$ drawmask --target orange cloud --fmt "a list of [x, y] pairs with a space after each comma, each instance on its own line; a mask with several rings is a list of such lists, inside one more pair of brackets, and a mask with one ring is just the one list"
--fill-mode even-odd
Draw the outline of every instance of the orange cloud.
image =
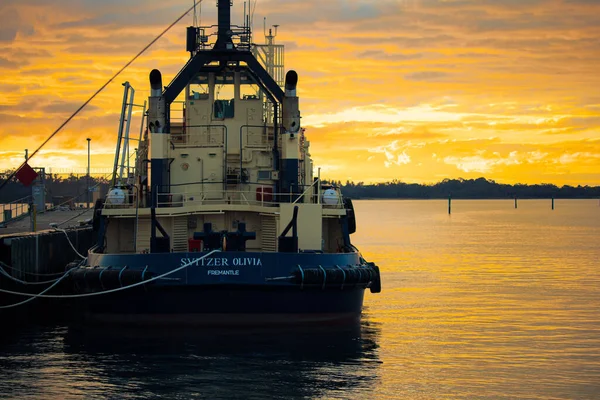
[[[296, 69], [300, 76], [299, 91], [302, 114], [316, 164], [327, 178], [370, 182], [395, 179], [432, 183], [444, 178], [485, 176], [501, 182], [600, 184], [600, 99], [595, 88], [600, 87], [600, 3], [582, 0], [541, 0], [533, 2], [500, 0], [443, 1], [439, 0], [368, 1], [364, 0], [296, 1], [265, 0], [258, 3], [255, 15], [255, 41], [262, 42], [262, 15], [280, 26], [277, 42], [286, 44], [286, 67]], [[134, 0], [126, 2], [101, 2], [90, 0], [4, 0], [0, 8], [0, 144], [5, 153], [0, 154], [0, 169], [18, 166], [25, 148], [35, 148], [108, 78], [189, 5], [187, 0], [167, 2]], [[112, 84], [50, 144], [35, 162], [40, 166], [86, 167], [86, 137], [92, 137], [92, 163], [98, 167], [111, 167], [124, 80], [135, 86], [138, 104], [148, 95], [147, 73], [158, 66], [168, 83], [188, 58], [184, 48], [184, 26], [192, 23], [189, 16]], [[216, 10], [213, 1], [202, 5], [202, 23], [215, 23]], [[234, 3], [233, 21], [241, 22], [241, 1]]]

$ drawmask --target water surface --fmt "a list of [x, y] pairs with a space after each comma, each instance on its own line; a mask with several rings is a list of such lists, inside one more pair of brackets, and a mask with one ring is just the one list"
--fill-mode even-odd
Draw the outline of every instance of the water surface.
[[276, 330], [174, 330], [162, 331], [85, 328], [77, 325], [60, 324], [5, 330], [0, 347], [0, 397], [41, 399], [116, 398], [270, 398], [543, 399], [600, 399], [600, 206], [596, 200], [557, 200], [553, 211], [549, 200], [521, 200], [516, 211], [512, 200], [453, 201], [453, 215], [447, 215], [447, 201], [371, 201], [354, 201], [358, 219], [358, 231], [352, 238], [367, 259], [377, 262], [383, 272], [383, 293], [366, 295], [364, 316], [360, 326], [331, 328]]

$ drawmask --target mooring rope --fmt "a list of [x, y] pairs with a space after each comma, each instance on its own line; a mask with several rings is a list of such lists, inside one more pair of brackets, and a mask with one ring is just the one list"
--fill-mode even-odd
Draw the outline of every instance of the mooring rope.
[[5, 306], [0, 306], [0, 309], [12, 308], [24, 304], [37, 298], [59, 298], [63, 299], [68, 298], [79, 298], [88, 297], [107, 294], [129, 289], [146, 284], [173, 274], [187, 268], [192, 265], [196, 264], [201, 260], [221, 250], [216, 249], [175, 269], [150, 279], [122, 287], [104, 291], [90, 293], [69, 295], [45, 295], [49, 290], [54, 287], [63, 279], [71, 273], [74, 269], [68, 271], [51, 286], [38, 294], [33, 294], [0, 289], [0, 292], [28, 297], [31, 298], [22, 302]]
[[[37, 285], [46, 284], [54, 282], [58, 279], [60, 279], [60, 277], [53, 279], [45, 281], [38, 282], [28, 281], [21, 280], [9, 274], [4, 268], [7, 268], [21, 273], [26, 274], [37, 276], [54, 276], [61, 275], [61, 276], [65, 274], [65, 272], [56, 273], [50, 274], [43, 274], [33, 273], [14, 268], [0, 261], [0, 273], [4, 275], [10, 279], [22, 284], [29, 285]], [[73, 267], [66, 271], [67, 272], [72, 269], [80, 267], [88, 258], [82, 260], [78, 265]]]
[[[9, 274], [2, 266], [6, 265], [2, 262], [0, 262], [0, 274], [1, 274], [14, 281], [21, 284], [28, 285], [42, 285], [52, 283], [59, 279], [60, 279], [60, 277], [50, 280], [37, 282], [21, 280]], [[65, 273], [60, 273], [63, 274]]]
[[[28, 157], [28, 160], [34, 156], [65, 126], [81, 111], [121, 73], [149, 48], [156, 42], [191, 11], [193, 10], [196, 5], [202, 2], [202, 0], [194, 1], [194, 5], [179, 17], [165, 29], [154, 39], [139, 52], [117, 72], [104, 84], [86, 101], [66, 120]], [[26, 165], [28, 161], [25, 161], [7, 177], [5, 181], [0, 184], [0, 191], [9, 182], [14, 178], [18, 171]]]
[[80, 213], [65, 220], [56, 224], [58, 225], [56, 226], [60, 226], [69, 222], [76, 218], [80, 217], [80, 216], [85, 214], [89, 212], [93, 212], [94, 209], [93, 208], [89, 208], [87, 209], [86, 209]]
[[[65, 278], [69, 275], [72, 270], [68, 270], [63, 276], [58, 279], [50, 286], [40, 293], [30, 298], [25, 300], [18, 303], [13, 304], [4, 306], [0, 306], [0, 309], [5, 309], [12, 308], [23, 305], [32, 301], [39, 297], [43, 296], [49, 291], [57, 285]], [[4, 289], [0, 289], [0, 291], [5, 291]]]
[[8, 269], [19, 272], [19, 273], [34, 276], [47, 277], [63, 275], [64, 273], [65, 272], [51, 273], [36, 273], [27, 271], [17, 268], [12, 267], [2, 262], [0, 262], [0, 264], [3, 268]]
[[66, 237], [68, 242], [72, 249], [80, 258], [85, 259], [86, 257], [79, 253], [76, 248], [71, 241], [66, 230], [64, 229], [59, 228], [55, 226], [54, 225], [54, 229], [58, 231], [60, 231], [64, 233]]

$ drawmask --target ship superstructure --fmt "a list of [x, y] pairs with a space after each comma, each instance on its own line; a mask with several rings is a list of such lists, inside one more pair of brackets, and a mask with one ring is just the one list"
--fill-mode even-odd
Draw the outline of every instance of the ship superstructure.
[[[150, 72], [150, 92], [144, 134], [140, 135], [134, 168], [123, 168], [129, 156], [128, 134], [122, 135], [127, 105], [132, 105], [133, 91], [126, 82], [112, 186], [105, 202], [96, 204], [94, 223], [99, 243], [89, 252], [88, 265], [72, 273], [77, 291], [84, 293], [115, 289], [143, 282], [143, 290], [118, 290], [114, 295], [96, 296], [86, 303], [91, 313], [125, 319], [133, 315], [153, 319], [155, 315], [178, 320], [190, 315], [202, 316], [202, 320], [288, 320], [290, 315], [304, 321], [356, 317], [360, 314], [365, 287], [377, 293], [380, 289], [379, 269], [373, 264], [365, 262], [349, 239], [356, 227], [352, 203], [335, 188], [323, 185], [319, 176], [314, 177], [309, 143], [302, 128], [297, 91], [298, 75], [292, 70], [286, 73], [282, 88], [273, 75], [281, 75], [282, 66], [274, 60], [275, 49], [267, 47], [264, 59], [258, 47], [252, 45], [248, 16], [241, 27], [231, 25], [230, 0], [218, 0], [218, 29], [211, 35], [208, 28], [190, 26], [187, 30], [187, 48], [191, 58], [167, 86], [163, 86], [162, 75], [157, 69]], [[113, 305], [120, 301], [128, 304], [115, 310]], [[208, 307], [207, 302], [219, 305]]]

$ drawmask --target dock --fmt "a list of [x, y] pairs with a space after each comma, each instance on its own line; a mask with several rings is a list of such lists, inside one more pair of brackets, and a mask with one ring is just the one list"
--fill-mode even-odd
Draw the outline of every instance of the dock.
[[[58, 278], [74, 265], [83, 261], [87, 254], [88, 249], [94, 245], [95, 239], [90, 221], [93, 214], [93, 209], [75, 209], [73, 210], [56, 210], [43, 213], [36, 216], [36, 232], [31, 231], [32, 223], [29, 215], [7, 222], [6, 227], [0, 228], [0, 283], [0, 289], [26, 293], [38, 293], [49, 285], [40, 286], [31, 284], [50, 281]], [[21, 307], [16, 308], [0, 309], [0, 314], [15, 311], [17, 317], [35, 320], [42, 315], [38, 312], [18, 312]], [[6, 306], [23, 301], [24, 297], [0, 292], [0, 306]], [[44, 305], [47, 301], [40, 299], [28, 304], [27, 309], [31, 309], [29, 305]], [[63, 292], [66, 286], [54, 288], [53, 293]]]
[[[38, 233], [53, 229], [49, 224], [55, 224], [62, 229], [70, 229], [81, 225], [92, 217], [93, 213], [93, 209], [82, 209], [64, 210], [58, 209], [37, 214], [36, 219], [36, 232]], [[25, 215], [14, 219], [5, 223], [0, 224], [0, 239], [17, 234], [19, 235], [32, 234], [31, 227], [31, 219], [29, 215]]]
[[81, 255], [86, 255], [87, 251], [92, 245], [92, 229], [89, 222], [94, 209], [74, 209], [76, 210], [52, 211], [42, 213], [36, 216], [37, 231], [31, 232], [31, 220], [29, 216], [8, 222], [6, 228], [0, 228], [0, 261], [12, 276], [19, 279], [33, 281], [38, 281], [37, 277], [62, 272], [68, 263], [77, 260], [81, 260]]

